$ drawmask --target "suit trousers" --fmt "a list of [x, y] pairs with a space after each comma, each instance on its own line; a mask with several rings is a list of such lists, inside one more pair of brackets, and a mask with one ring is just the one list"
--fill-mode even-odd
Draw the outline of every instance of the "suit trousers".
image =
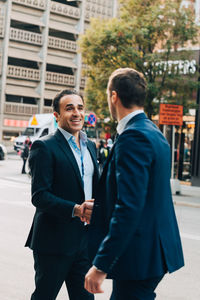
[[23, 158], [23, 164], [21, 173], [24, 174], [26, 173], [26, 166], [27, 158]]
[[31, 297], [31, 300], [55, 300], [60, 290], [63, 283], [65, 282], [69, 296], [69, 300], [94, 300], [94, 296], [88, 292], [84, 288], [84, 281], [85, 275], [90, 267], [89, 263], [86, 249], [83, 250], [69, 256], [65, 255], [54, 255], [44, 254], [33, 251], [34, 260], [35, 276], [35, 283], [36, 287]]
[[156, 298], [156, 294], [154, 291], [161, 280], [162, 280], [163, 276], [158, 277], [145, 280], [113, 280], [113, 289], [112, 294], [110, 300], [152, 300]]

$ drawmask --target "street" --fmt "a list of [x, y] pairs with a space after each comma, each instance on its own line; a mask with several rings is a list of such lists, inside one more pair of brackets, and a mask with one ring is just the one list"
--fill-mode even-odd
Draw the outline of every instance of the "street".
[[[1, 238], [0, 251], [0, 272], [1, 300], [28, 300], [34, 288], [34, 275], [32, 253], [29, 249], [24, 247], [25, 241], [30, 228], [34, 212], [34, 208], [31, 203], [30, 198], [30, 178], [25, 174], [21, 174], [22, 162], [21, 158], [13, 154], [9, 154], [7, 160], [0, 162], [0, 234]], [[185, 267], [179, 271], [170, 275], [166, 275], [156, 291], [158, 300], [200, 300], [200, 274], [199, 270], [200, 262], [200, 195], [199, 188], [183, 187], [183, 193], [174, 197], [176, 213], [181, 234], [184, 251], [185, 261]], [[108, 299], [111, 292], [111, 280], [106, 280], [103, 286], [106, 293], [95, 296], [95, 300], [104, 300]], [[66, 288], [63, 286], [57, 298], [59, 300], [68, 300]]]

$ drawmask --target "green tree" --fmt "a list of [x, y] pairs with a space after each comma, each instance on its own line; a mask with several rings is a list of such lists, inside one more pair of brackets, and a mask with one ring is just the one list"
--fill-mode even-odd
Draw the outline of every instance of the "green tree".
[[[198, 37], [198, 29], [194, 21], [193, 11], [190, 9], [180, 8], [181, 0], [167, 0], [161, 5], [161, 0], [122, 0], [119, 17], [102, 21], [98, 19], [93, 19], [90, 26], [81, 38], [79, 43], [84, 62], [87, 66], [84, 73], [87, 77], [86, 89], [85, 89], [88, 108], [96, 112], [101, 117], [105, 117], [109, 115], [106, 99], [106, 87], [109, 76], [114, 69], [121, 67], [132, 67], [143, 73], [147, 81], [148, 86], [148, 90], [145, 109], [150, 119], [153, 114], [157, 113], [160, 101], [165, 102], [173, 101], [177, 104], [185, 104], [187, 99], [190, 99], [192, 91], [197, 87], [193, 77], [197, 75], [190, 74], [195, 70], [183, 63], [184, 60], [189, 60], [191, 53], [185, 50], [179, 51], [180, 47], [183, 48], [189, 44], [196, 44]], [[182, 61], [181, 68], [177, 67], [177, 63], [171, 63], [177, 58]], [[183, 85], [183, 72], [190, 72], [185, 78]]]

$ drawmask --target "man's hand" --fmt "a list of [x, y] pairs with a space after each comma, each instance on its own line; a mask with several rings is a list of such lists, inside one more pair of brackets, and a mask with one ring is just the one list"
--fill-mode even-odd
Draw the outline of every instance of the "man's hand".
[[82, 222], [86, 222], [88, 225], [90, 222], [90, 221], [92, 213], [94, 203], [94, 199], [90, 199], [92, 200], [87, 200], [80, 205], [76, 204], [74, 208], [74, 216], [76, 216], [80, 218]]
[[101, 287], [102, 284], [107, 275], [107, 274], [102, 271], [101, 271], [97, 269], [93, 265], [93, 268], [92, 266], [86, 275], [85, 278], [85, 286], [84, 286], [87, 291], [94, 294], [97, 293], [102, 293], [104, 292]]

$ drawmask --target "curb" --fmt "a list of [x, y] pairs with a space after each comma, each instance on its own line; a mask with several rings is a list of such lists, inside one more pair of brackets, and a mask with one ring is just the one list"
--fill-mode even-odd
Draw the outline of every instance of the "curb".
[[181, 202], [173, 201], [174, 205], [181, 206], [192, 207], [196, 208], [200, 208], [200, 204], [194, 203], [195, 202], [191, 203], [186, 202], [180, 201]]

